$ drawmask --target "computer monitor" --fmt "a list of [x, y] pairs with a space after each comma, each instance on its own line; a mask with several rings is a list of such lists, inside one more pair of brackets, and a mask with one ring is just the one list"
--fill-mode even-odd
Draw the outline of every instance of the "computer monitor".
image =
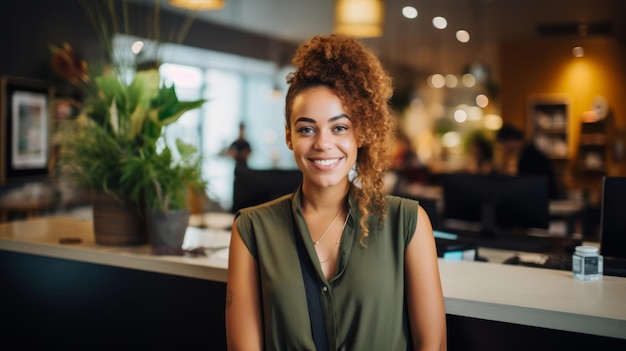
[[272, 169], [263, 170], [246, 168], [238, 168], [235, 173], [233, 192], [233, 204], [231, 210], [233, 214], [240, 209], [260, 204], [274, 199], [286, 194], [294, 192], [302, 182], [302, 174], [300, 170], [294, 170]]
[[447, 174], [442, 177], [443, 199], [443, 219], [452, 219], [480, 224], [479, 229], [483, 236], [494, 236], [499, 231], [525, 230], [534, 228], [547, 229], [549, 225], [549, 202], [548, 179], [544, 176], [530, 176], [480, 175], [461, 173], [457, 174]]
[[601, 214], [600, 226], [601, 230], [600, 237], [600, 253], [607, 258], [614, 258], [626, 260], [626, 223], [624, 207], [624, 202], [626, 198], [626, 177], [604, 177], [602, 191]]

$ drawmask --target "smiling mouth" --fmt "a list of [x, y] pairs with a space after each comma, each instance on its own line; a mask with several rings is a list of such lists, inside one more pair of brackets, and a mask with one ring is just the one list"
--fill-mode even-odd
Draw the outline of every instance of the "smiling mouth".
[[340, 158], [336, 158], [337, 159], [314, 160], [312, 160], [313, 162], [314, 163], [321, 166], [330, 166], [336, 164], [338, 161], [339, 163]]

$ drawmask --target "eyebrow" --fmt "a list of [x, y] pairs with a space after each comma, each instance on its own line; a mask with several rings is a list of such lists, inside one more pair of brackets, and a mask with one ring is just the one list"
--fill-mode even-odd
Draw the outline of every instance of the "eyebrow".
[[[312, 118], [306, 117], [298, 117], [294, 123], [295, 124], [297, 124], [301, 122], [304, 123], [311, 123], [315, 124], [316, 122], [316, 120]], [[340, 119], [345, 118], [349, 119], [351, 118], [347, 115], [345, 114], [341, 114], [330, 118], [329, 121], [329, 122], [333, 122]]]

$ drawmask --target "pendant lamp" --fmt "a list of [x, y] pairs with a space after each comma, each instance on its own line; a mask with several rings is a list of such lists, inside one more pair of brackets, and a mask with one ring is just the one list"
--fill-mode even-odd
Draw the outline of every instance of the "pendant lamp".
[[384, 0], [336, 0], [335, 7], [335, 27], [334, 32], [354, 37], [366, 38], [367, 37], [380, 37], [383, 33], [384, 11]]
[[217, 10], [223, 8], [226, 0], [168, 0], [169, 4], [173, 6], [186, 9], [195, 11], [212, 10]]

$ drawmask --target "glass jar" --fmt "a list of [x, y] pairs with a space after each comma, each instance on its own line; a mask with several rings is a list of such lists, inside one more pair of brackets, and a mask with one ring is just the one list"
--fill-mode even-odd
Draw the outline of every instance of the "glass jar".
[[602, 279], [603, 271], [603, 257], [598, 252], [598, 248], [593, 246], [577, 246], [572, 257], [572, 272], [575, 279], [586, 281], [589, 280], [597, 280]]

